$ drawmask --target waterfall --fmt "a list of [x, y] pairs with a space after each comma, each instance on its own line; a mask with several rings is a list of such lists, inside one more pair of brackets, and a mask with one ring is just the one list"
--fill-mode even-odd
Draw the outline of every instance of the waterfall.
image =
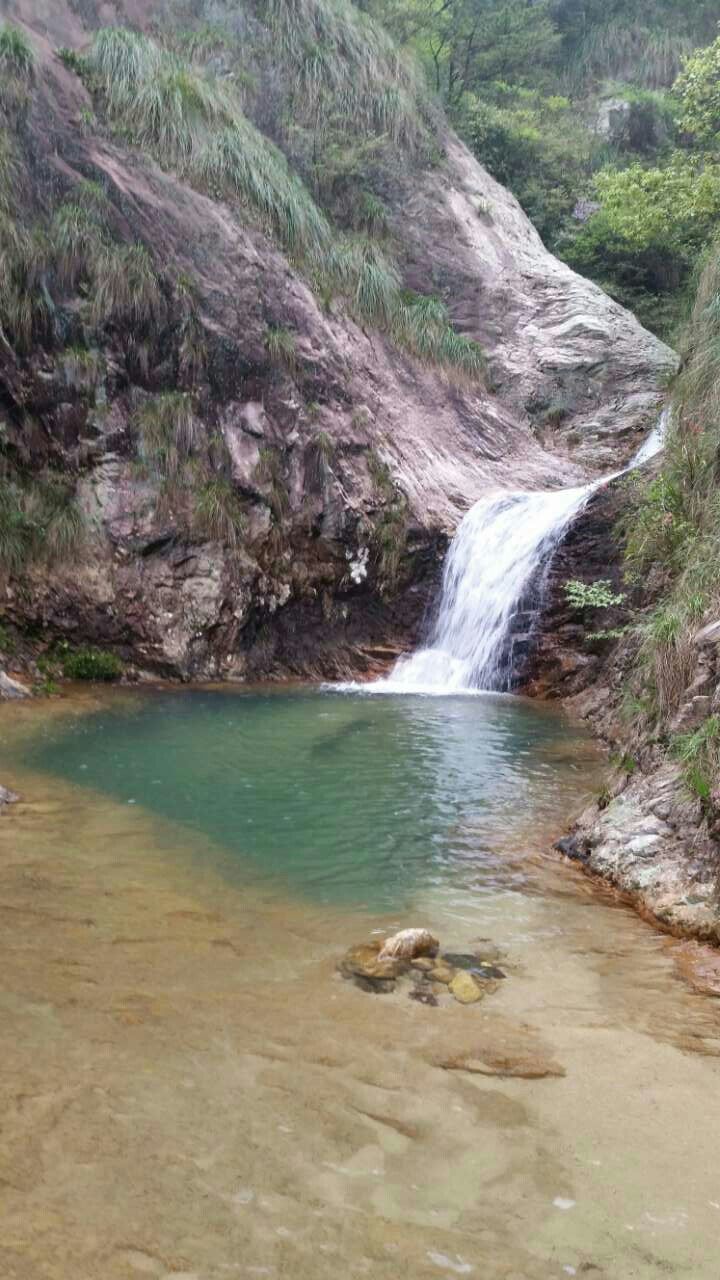
[[550, 559], [568, 526], [595, 488], [595, 483], [585, 487], [547, 492], [500, 492], [484, 498], [474, 505], [460, 524], [445, 561], [439, 609], [428, 647], [398, 661], [389, 677], [373, 685], [379, 691], [451, 693], [459, 691], [508, 689], [511, 678], [511, 657], [507, 640], [509, 627], [525, 593]]
[[583, 487], [541, 492], [499, 492], [480, 499], [464, 517], [452, 542], [445, 561], [438, 612], [427, 646], [397, 661], [390, 675], [368, 686], [374, 692], [443, 694], [484, 690], [508, 690], [513, 677], [511, 631], [513, 620], [517, 629], [533, 589], [538, 603], [552, 556], [571, 523], [597, 488], [647, 461], [662, 449], [670, 412], [665, 409], [656, 426], [626, 468]]
[[662, 412], [656, 425], [631, 460], [626, 470], [631, 470], [649, 460], [663, 449], [670, 420], [671, 407], [667, 406]]

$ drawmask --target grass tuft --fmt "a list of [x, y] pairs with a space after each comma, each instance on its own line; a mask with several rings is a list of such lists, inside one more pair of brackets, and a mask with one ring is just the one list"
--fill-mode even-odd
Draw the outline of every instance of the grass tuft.
[[237, 493], [230, 480], [223, 476], [210, 476], [198, 489], [194, 496], [193, 528], [195, 533], [212, 539], [232, 548], [237, 547], [246, 528], [246, 519]]
[[146, 402], [134, 416], [139, 436], [139, 455], [152, 474], [161, 479], [178, 479], [186, 462], [197, 450], [200, 432], [199, 424], [195, 414], [195, 404], [193, 396], [184, 392], [167, 392], [156, 396]]
[[0, 74], [4, 77], [16, 77], [28, 81], [33, 78], [35, 60], [32, 45], [23, 30], [14, 24], [6, 22], [0, 26]]
[[0, 485], [0, 569], [9, 574], [18, 574], [32, 563], [41, 562], [52, 564], [66, 562], [81, 550], [86, 534], [86, 520], [77, 502], [74, 485], [69, 478], [47, 471], [24, 481], [4, 479]]

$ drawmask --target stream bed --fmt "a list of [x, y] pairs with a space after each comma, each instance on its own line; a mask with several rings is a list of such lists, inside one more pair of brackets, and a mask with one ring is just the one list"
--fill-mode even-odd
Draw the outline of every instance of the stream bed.
[[[115, 690], [0, 708], [0, 781], [23, 795], [0, 819], [1, 1019], [0, 1274], [10, 1280], [121, 1280], [136, 1276], [198, 1280], [261, 1276], [309, 1280], [468, 1276], [483, 1280], [540, 1280], [571, 1275], [610, 1280], [672, 1276], [716, 1280], [720, 1208], [720, 1002], [697, 993], [677, 975], [678, 945], [548, 851], [570, 817], [602, 782], [604, 765], [590, 739], [557, 709], [502, 695], [439, 698], [298, 690]], [[374, 995], [341, 978], [336, 965], [348, 947], [410, 925], [428, 926], [449, 952], [488, 951], [507, 975], [481, 1002], [465, 1007], [446, 995], [432, 1008], [409, 999], [407, 988]]]

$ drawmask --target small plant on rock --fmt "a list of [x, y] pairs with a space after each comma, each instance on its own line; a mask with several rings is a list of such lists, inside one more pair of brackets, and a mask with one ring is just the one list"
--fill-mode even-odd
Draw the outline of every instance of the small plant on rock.
[[89, 646], [61, 650], [59, 659], [63, 675], [69, 679], [88, 681], [109, 682], [119, 679], [123, 673], [123, 664], [115, 654]]
[[564, 587], [565, 599], [570, 606], [579, 610], [608, 608], [622, 604], [626, 598], [624, 593], [618, 593], [613, 590], [610, 580], [600, 580], [588, 584], [578, 580], [569, 580], [565, 582]]

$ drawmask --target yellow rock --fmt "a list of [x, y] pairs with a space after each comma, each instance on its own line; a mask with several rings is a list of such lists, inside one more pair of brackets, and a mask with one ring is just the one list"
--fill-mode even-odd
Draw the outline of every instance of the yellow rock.
[[463, 1004], [469, 1004], [481, 1000], [484, 993], [470, 973], [461, 970], [457, 972], [449, 985], [449, 989], [457, 1001]]

